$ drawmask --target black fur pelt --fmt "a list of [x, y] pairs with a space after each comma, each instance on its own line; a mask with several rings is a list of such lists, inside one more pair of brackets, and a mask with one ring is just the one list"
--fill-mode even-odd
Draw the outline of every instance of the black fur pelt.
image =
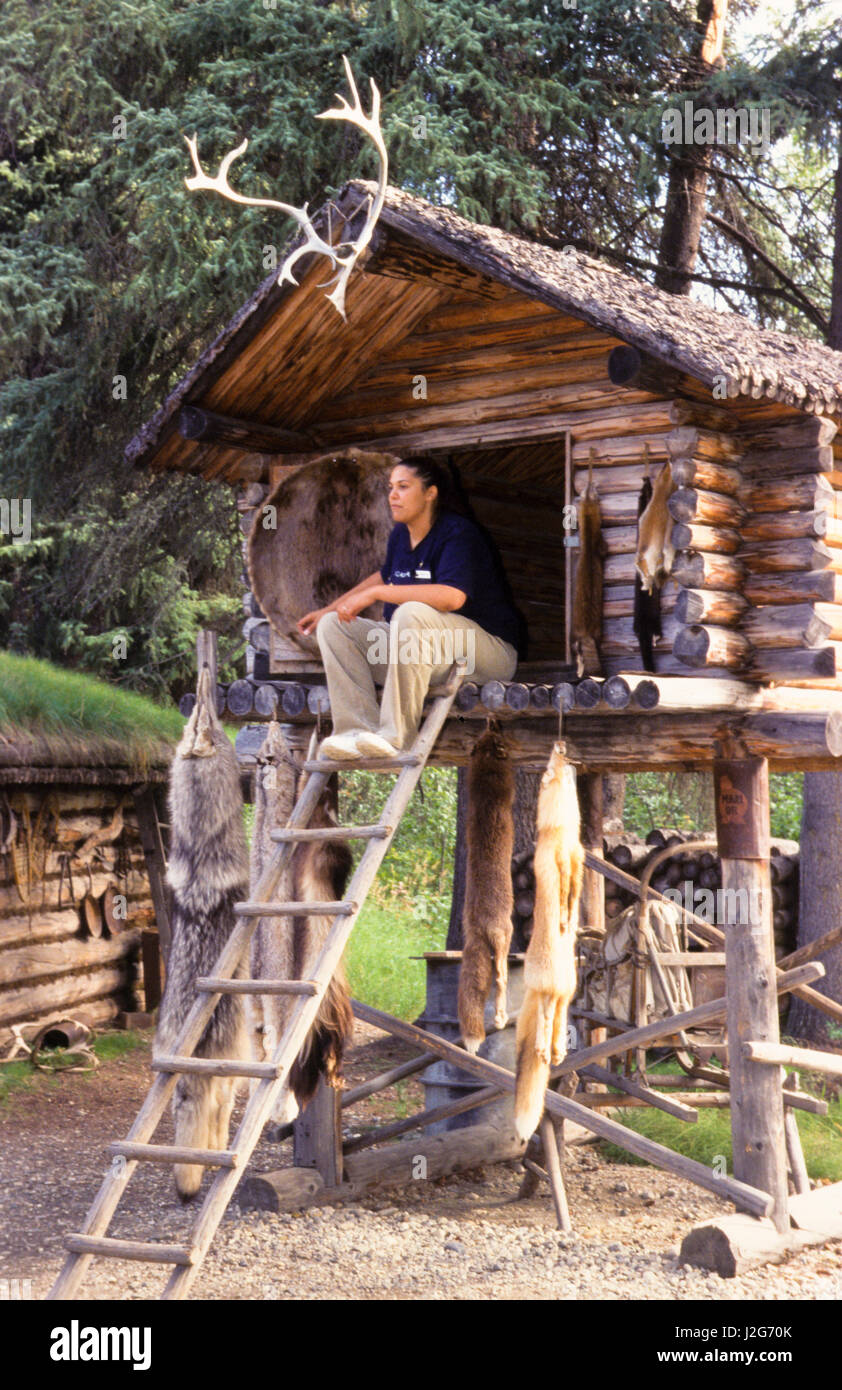
[[[155, 1055], [173, 1054], [185, 1018], [197, 1000], [195, 978], [214, 974], [215, 964], [236, 923], [233, 907], [248, 894], [248, 857], [243, 822], [243, 802], [236, 754], [213, 708], [208, 667], [200, 674], [197, 701], [174, 757], [170, 773], [169, 797], [170, 847], [167, 880], [172, 891], [172, 941], [155, 1039]], [[227, 1148], [229, 1123], [237, 1086], [236, 1080], [184, 1074], [178, 1078], [172, 1105], [176, 1145], [218, 1150]], [[248, 1049], [241, 998], [223, 994], [194, 1052], [199, 1057], [245, 1058]], [[183, 1164], [174, 1167], [177, 1192], [188, 1201], [200, 1187], [202, 1166]]]

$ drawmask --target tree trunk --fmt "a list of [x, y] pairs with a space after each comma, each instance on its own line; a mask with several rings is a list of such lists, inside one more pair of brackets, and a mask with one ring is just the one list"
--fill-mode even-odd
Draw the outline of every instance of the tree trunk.
[[624, 805], [626, 786], [626, 779], [625, 774], [619, 773], [603, 774], [602, 783], [603, 813], [603, 829], [606, 834], [622, 832], [623, 828]]
[[[805, 772], [801, 829], [800, 890], [797, 946], [807, 945], [837, 923], [842, 902], [842, 857], [839, 853], [839, 834], [842, 829], [842, 771]], [[842, 351], [842, 152], [841, 148], [835, 181], [835, 230], [829, 346]], [[798, 1038], [819, 1044], [831, 1041], [829, 1020], [798, 998], [793, 998], [787, 1022], [787, 1031]], [[834, 1001], [842, 1002], [842, 947], [837, 947], [820, 958], [828, 973], [816, 987]]]
[[[689, 295], [691, 283], [687, 276], [695, 267], [705, 212], [707, 178], [713, 155], [713, 144], [696, 144], [692, 138], [677, 146], [671, 162], [664, 217], [658, 253], [658, 269], [655, 282], [658, 287], [674, 294]], [[697, 13], [702, 32], [693, 68], [684, 75], [688, 85], [698, 81], [700, 94], [705, 75], [720, 62], [728, 0], [698, 0]], [[683, 134], [687, 136], [693, 133], [685, 128]]]
[[[842, 912], [842, 857], [839, 853], [842, 831], [842, 775], [837, 770], [805, 773], [801, 842], [798, 947], [806, 945], [838, 925]], [[811, 1043], [826, 1044], [834, 1041], [829, 1031], [835, 1027], [826, 1017], [797, 997], [792, 1000], [786, 1027], [787, 1034]], [[816, 989], [835, 1001], [842, 1002], [842, 946], [837, 946], [818, 958], [827, 970], [826, 977], [815, 985]]]

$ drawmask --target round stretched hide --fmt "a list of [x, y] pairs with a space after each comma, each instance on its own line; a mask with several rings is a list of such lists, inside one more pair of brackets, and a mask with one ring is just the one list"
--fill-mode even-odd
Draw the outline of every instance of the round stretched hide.
[[[393, 523], [387, 500], [389, 470], [399, 461], [396, 456], [351, 450], [314, 460], [283, 479], [257, 510], [248, 541], [248, 572], [252, 590], [262, 610], [279, 635], [295, 642], [305, 653], [319, 655], [316, 637], [299, 634], [295, 623], [308, 612], [322, 608], [382, 565]], [[379, 620], [383, 609], [380, 602], [364, 610], [362, 616]]]

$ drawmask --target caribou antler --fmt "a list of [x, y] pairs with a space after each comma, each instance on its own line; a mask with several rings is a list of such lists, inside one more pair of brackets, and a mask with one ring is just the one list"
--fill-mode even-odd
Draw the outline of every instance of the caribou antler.
[[322, 284], [336, 284], [328, 299], [345, 320], [345, 292], [351, 273], [361, 254], [368, 245], [384, 202], [387, 183], [388, 157], [379, 122], [380, 110], [380, 94], [374, 80], [370, 79], [372, 104], [370, 117], [364, 113], [347, 55], [343, 61], [354, 104], [337, 94], [342, 106], [318, 114], [318, 118], [345, 120], [358, 126], [373, 142], [381, 160], [377, 192], [373, 200], [368, 198], [369, 207], [363, 228], [354, 240], [331, 245], [318, 234], [308, 214], [307, 204], [299, 208], [274, 199], [248, 197], [237, 193], [228, 183], [228, 172], [233, 161], [244, 153], [248, 145], [247, 139], [224, 157], [215, 178], [211, 178], [203, 171], [198, 157], [197, 136], [185, 137], [194, 164], [195, 176], [185, 179], [186, 187], [192, 191], [204, 189], [217, 192], [229, 200], [245, 205], [275, 208], [297, 221], [306, 235], [306, 242], [289, 254], [280, 270], [277, 283], [289, 282], [298, 285], [291, 270], [301, 256], [314, 252], [328, 256], [337, 272]]

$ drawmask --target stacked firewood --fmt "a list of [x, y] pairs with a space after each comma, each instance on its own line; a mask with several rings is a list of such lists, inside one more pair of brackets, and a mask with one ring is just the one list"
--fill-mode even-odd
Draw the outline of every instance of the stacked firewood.
[[[673, 844], [676, 853], [661, 864], [651, 879], [651, 887], [660, 893], [677, 889], [686, 905], [700, 907], [711, 899], [695, 898], [696, 890], [706, 889], [716, 893], [722, 886], [721, 861], [713, 850], [682, 851], [682, 845], [697, 836], [668, 829], [655, 829], [643, 840], [628, 832], [608, 836], [603, 845], [604, 858], [638, 880], [653, 856]], [[774, 930], [776, 954], [780, 956], [795, 950], [797, 933], [799, 856], [797, 841], [773, 840], [771, 850], [771, 870]], [[514, 900], [513, 922], [523, 941], [528, 941], [532, 929], [535, 895], [535, 883], [531, 849], [513, 856], [512, 865]], [[632, 903], [638, 901], [634, 894], [605, 879], [605, 916], [609, 925]], [[719, 919], [700, 910], [700, 915], [720, 926]]]
[[[603, 846], [605, 857], [612, 864], [639, 879], [653, 856], [671, 845], [675, 845], [675, 854], [662, 862], [650, 880], [652, 888], [661, 893], [676, 889], [681, 895], [682, 903], [702, 905], [711, 900], [695, 896], [697, 890], [706, 889], [715, 893], [722, 887], [722, 871], [719, 856], [712, 850], [683, 851], [681, 845], [697, 836], [676, 831], [654, 829], [643, 841], [627, 833], [609, 836]], [[797, 841], [773, 840], [771, 848], [771, 870], [774, 930], [776, 954], [783, 955], [795, 949], [797, 932], [799, 855]], [[605, 889], [606, 918], [609, 923], [636, 899], [634, 894], [606, 880]], [[712, 924], [722, 926], [717, 917], [712, 919]], [[708, 914], [700, 910], [700, 915], [707, 918]]]

